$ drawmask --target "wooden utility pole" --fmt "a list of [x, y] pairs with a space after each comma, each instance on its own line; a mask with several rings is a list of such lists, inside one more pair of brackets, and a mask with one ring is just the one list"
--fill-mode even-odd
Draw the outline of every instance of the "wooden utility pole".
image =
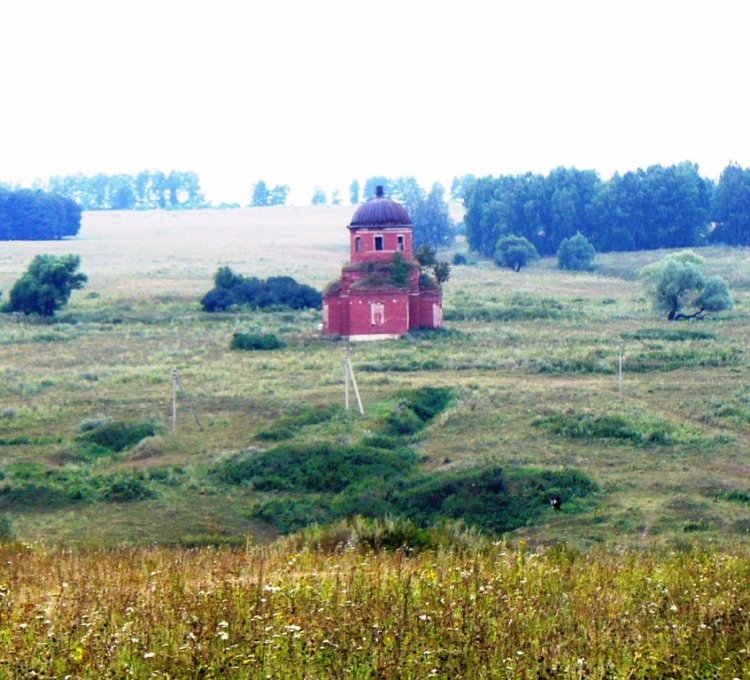
[[620, 341], [619, 352], [618, 382], [618, 393], [620, 400], [623, 396], [623, 371], [624, 349], [624, 341]]
[[178, 390], [182, 391], [186, 399], [188, 407], [200, 430], [204, 430], [203, 426], [193, 406], [191, 397], [185, 392], [175, 368], [172, 373], [172, 432], [175, 433], [177, 429], [177, 394]]
[[364, 411], [350, 358], [351, 350], [350, 346], [348, 344], [345, 351], [344, 363], [345, 381], [345, 408], [348, 413], [349, 409], [349, 383], [350, 379], [355, 394], [359, 410], [361, 415], [364, 415]]
[[172, 369], [172, 433], [175, 433], [177, 429], [177, 399], [178, 381], [176, 369]]

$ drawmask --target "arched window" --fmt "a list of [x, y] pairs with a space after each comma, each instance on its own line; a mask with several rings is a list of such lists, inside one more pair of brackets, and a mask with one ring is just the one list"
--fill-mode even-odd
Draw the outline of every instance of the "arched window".
[[384, 307], [383, 303], [371, 303], [371, 325], [376, 326], [382, 325], [385, 323], [384, 312]]

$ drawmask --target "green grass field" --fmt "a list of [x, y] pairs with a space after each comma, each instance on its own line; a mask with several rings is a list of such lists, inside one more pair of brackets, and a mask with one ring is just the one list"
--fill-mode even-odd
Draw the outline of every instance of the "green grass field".
[[[332, 417], [318, 423], [293, 425], [294, 442], [355, 445], [374, 432], [405, 389], [448, 387], [454, 395], [448, 407], [408, 442], [422, 475], [449, 476], [471, 469], [582, 471], [599, 489], [586, 503], [566, 504], [560, 513], [546, 511], [511, 534], [538, 545], [566, 541], [572, 545], [679, 546], [701, 542], [734, 543], [750, 531], [750, 396], [748, 348], [750, 269], [747, 250], [703, 249], [708, 274], [719, 273], [729, 281], [735, 297], [735, 310], [691, 323], [671, 324], [655, 316], [636, 277], [640, 267], [664, 255], [658, 252], [602, 255], [596, 274], [560, 273], [550, 259], [517, 274], [485, 262], [455, 267], [445, 289], [445, 331], [354, 346], [352, 359], [366, 412], [344, 414], [343, 343], [321, 338], [319, 312], [205, 314], [198, 304], [220, 264], [260, 278], [283, 273], [320, 288], [336, 277], [348, 255], [349, 206], [194, 212], [87, 213], [78, 239], [52, 243], [4, 243], [0, 260], [0, 288], [6, 292], [36, 253], [76, 253], [90, 280], [52, 324], [4, 315], [0, 320], [0, 511], [8, 514], [20, 539], [56, 544], [97, 546], [130, 543], [180, 543], [265, 541], [279, 531], [257, 514], [258, 505], [290, 494], [219, 483], [211, 472], [233, 457], [274, 447], [262, 434], [284, 418], [293, 420], [305, 409], [331, 408]], [[112, 422], [152, 424], [155, 434], [117, 451], [91, 445], [84, 431]], [[230, 341], [234, 332], [275, 332], [287, 348], [270, 352], [231, 352]], [[178, 393], [178, 430], [171, 433], [172, 370], [177, 370], [184, 391]], [[620, 396], [617, 371], [620, 346], [624, 348], [624, 377]]]
[[[454, 267], [445, 292], [445, 329], [393, 341], [356, 344], [351, 355], [366, 413], [344, 412], [344, 343], [320, 337], [320, 312], [205, 314], [198, 303], [220, 264], [247, 275], [287, 274], [320, 288], [338, 275], [347, 251], [348, 207], [181, 213], [87, 213], [79, 239], [53, 243], [4, 243], [0, 259], [0, 288], [6, 292], [36, 253], [76, 253], [91, 282], [52, 323], [0, 314], [0, 677], [141, 678], [747, 678], [750, 639], [747, 535], [750, 530], [749, 251], [704, 249], [708, 273], [725, 276], [735, 293], [735, 310], [699, 321], [669, 323], [653, 315], [637, 277], [638, 270], [663, 252], [600, 255], [596, 274], [559, 273], [549, 259], [517, 274], [483, 263]], [[229, 344], [236, 333], [274, 333], [286, 346], [272, 351], [232, 351]], [[171, 432], [173, 371], [179, 376], [177, 432]], [[558, 513], [547, 502], [558, 492], [565, 500]], [[618, 364], [622, 350], [624, 372], [620, 391]]]

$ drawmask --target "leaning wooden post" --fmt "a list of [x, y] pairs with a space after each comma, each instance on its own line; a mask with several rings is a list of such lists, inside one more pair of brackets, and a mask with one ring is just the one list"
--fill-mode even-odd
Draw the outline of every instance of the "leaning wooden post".
[[353, 369], [350, 358], [350, 352], [348, 347], [345, 359], [347, 370], [348, 368], [348, 374], [351, 380], [353, 389], [357, 400], [359, 410], [361, 415], [364, 415], [364, 411]]
[[348, 413], [349, 409], [349, 364], [348, 360], [350, 349], [348, 345], [345, 350], [344, 365], [345, 396], [345, 409]]
[[623, 371], [624, 349], [624, 341], [620, 341], [619, 356], [618, 379], [618, 395], [621, 400], [623, 396]]
[[172, 433], [175, 433], [177, 428], [177, 396], [178, 382], [176, 369], [172, 369]]

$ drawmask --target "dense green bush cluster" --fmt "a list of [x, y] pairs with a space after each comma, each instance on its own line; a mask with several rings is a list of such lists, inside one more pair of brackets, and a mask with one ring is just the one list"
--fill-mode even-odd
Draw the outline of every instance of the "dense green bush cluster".
[[537, 417], [533, 422], [534, 426], [542, 427], [552, 433], [578, 440], [613, 439], [626, 441], [638, 446], [667, 445], [675, 443], [678, 437], [676, 426], [662, 419], [639, 418], [618, 414], [600, 414], [584, 412], [582, 413], [559, 413]]
[[270, 523], [283, 532], [294, 531], [314, 523], [325, 523], [357, 515], [373, 518], [389, 516], [411, 522], [380, 536], [376, 542], [383, 547], [395, 547], [427, 540], [424, 528], [437, 523], [444, 518], [462, 520], [487, 532], [501, 533], [534, 521], [547, 509], [550, 495], [560, 495], [566, 502], [592, 493], [597, 485], [578, 471], [515, 470], [508, 473], [496, 467], [433, 474], [420, 471], [416, 453], [408, 444], [410, 437], [418, 432], [448, 406], [452, 398], [451, 389], [429, 386], [404, 392], [395, 407], [381, 419], [379, 431], [368, 434], [360, 444], [351, 446], [322, 442], [285, 444], [261, 453], [244, 453], [220, 463], [214, 473], [224, 483], [245, 485], [257, 490], [277, 492], [276, 496], [257, 505], [253, 511], [253, 517]]
[[162, 429], [160, 424], [153, 421], [132, 422], [126, 421], [112, 421], [106, 420], [98, 423], [93, 424], [78, 436], [79, 442], [90, 443], [105, 450], [104, 453], [118, 452], [133, 446], [146, 437], [154, 436]]
[[234, 332], [230, 346], [232, 350], [254, 351], [259, 350], [274, 350], [283, 348], [286, 346], [284, 342], [278, 339], [277, 335], [270, 333], [250, 333]]
[[384, 434], [399, 437], [413, 435], [425, 426], [429, 421], [446, 408], [452, 397], [451, 390], [447, 388], [424, 387], [405, 393], [396, 408], [386, 416], [383, 429]]
[[285, 276], [270, 277], [266, 280], [241, 275], [236, 273], [230, 268], [226, 266], [219, 268], [214, 277], [215, 287], [202, 298], [201, 305], [205, 311], [212, 312], [224, 310], [234, 307], [248, 307], [252, 309], [275, 308], [285, 307], [293, 309], [320, 308], [322, 304], [322, 295], [309, 285], [300, 284], [291, 277]]
[[388, 450], [362, 446], [342, 446], [329, 443], [317, 442], [310, 444], [286, 444], [257, 455], [241, 455], [222, 464], [218, 471], [220, 479], [225, 482], [249, 485], [259, 490], [339, 493], [349, 486], [367, 479], [386, 480], [403, 474], [413, 468], [416, 463], [416, 455], [408, 449]]
[[74, 504], [100, 501], [115, 502], [128, 502], [155, 498], [158, 494], [158, 485], [173, 485], [176, 471], [164, 469], [122, 471], [114, 474], [104, 475], [94, 473], [90, 468], [83, 466], [73, 466], [57, 469], [49, 469], [41, 465], [21, 463], [8, 467], [3, 473], [2, 485], [0, 485], [0, 510], [16, 510], [25, 508], [52, 509]]

